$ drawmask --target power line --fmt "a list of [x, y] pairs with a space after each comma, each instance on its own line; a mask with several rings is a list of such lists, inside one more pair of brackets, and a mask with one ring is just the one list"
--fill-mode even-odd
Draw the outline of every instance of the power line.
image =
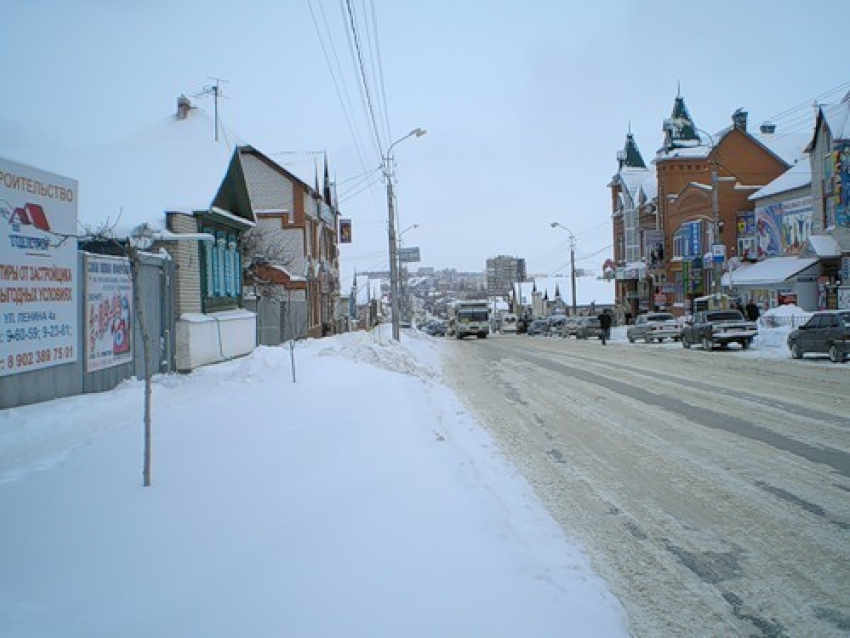
[[367, 163], [356, 119], [353, 119], [354, 110], [341, 67], [331, 31], [323, 6], [319, 0], [319, 6], [329, 45], [338, 73], [334, 73], [334, 66], [328, 53], [325, 43], [311, 0], [307, 0], [313, 22], [334, 86], [341, 107], [353, 142], [362, 166], [365, 170]]
[[353, 8], [350, 0], [345, 0], [349, 21], [349, 25], [353, 39], [356, 56], [357, 67], [359, 70], [369, 118], [377, 147], [378, 150], [383, 157], [383, 146], [381, 142], [379, 128], [378, 128], [369, 84], [364, 63], [362, 49]]

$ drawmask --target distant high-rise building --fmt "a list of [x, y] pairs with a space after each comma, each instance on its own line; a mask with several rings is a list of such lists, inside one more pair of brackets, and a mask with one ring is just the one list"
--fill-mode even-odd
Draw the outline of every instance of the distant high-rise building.
[[502, 255], [486, 260], [487, 292], [488, 296], [507, 296], [515, 283], [526, 281], [526, 259]]

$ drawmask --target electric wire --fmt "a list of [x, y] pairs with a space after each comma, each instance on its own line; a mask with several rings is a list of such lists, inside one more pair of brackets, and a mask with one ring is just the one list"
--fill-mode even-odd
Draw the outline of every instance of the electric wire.
[[361, 80], [361, 89], [370, 123], [377, 149], [380, 155], [383, 156], [383, 145], [380, 136], [380, 131], [378, 127], [369, 84], [364, 63], [357, 22], [351, 0], [345, 0], [345, 5], [349, 20], [349, 24], [355, 55], [356, 68], [359, 72]]

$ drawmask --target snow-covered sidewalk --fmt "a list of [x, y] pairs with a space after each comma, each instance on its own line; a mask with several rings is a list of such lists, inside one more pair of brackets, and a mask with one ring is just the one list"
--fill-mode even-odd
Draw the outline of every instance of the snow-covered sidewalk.
[[142, 383], [133, 380], [110, 392], [0, 411], [0, 634], [4, 636], [168, 636], [425, 637], [628, 636], [623, 609], [592, 569], [584, 552], [567, 540], [522, 478], [441, 381], [438, 341], [406, 332], [401, 344], [374, 333], [357, 333], [301, 343], [296, 349], [297, 383], [292, 384], [288, 348], [260, 348], [248, 357], [180, 376], [157, 377], [154, 390], [153, 487], [142, 488]]

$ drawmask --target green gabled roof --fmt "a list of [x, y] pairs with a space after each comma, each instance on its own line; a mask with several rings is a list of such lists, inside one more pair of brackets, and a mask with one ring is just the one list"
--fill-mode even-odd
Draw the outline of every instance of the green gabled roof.
[[646, 168], [646, 165], [634, 139], [632, 133], [628, 133], [623, 151], [618, 156], [620, 170], [625, 167], [640, 168]]
[[677, 96], [675, 100], [671, 117], [664, 122], [665, 139], [664, 148], [674, 148], [680, 146], [691, 146], [700, 144], [701, 140], [696, 127], [689, 113], [682, 96]]
[[240, 148], [237, 147], [231, 157], [226, 174], [213, 201], [212, 206], [226, 211], [236, 216], [254, 222], [254, 216], [248, 193], [244, 174], [241, 163]]

